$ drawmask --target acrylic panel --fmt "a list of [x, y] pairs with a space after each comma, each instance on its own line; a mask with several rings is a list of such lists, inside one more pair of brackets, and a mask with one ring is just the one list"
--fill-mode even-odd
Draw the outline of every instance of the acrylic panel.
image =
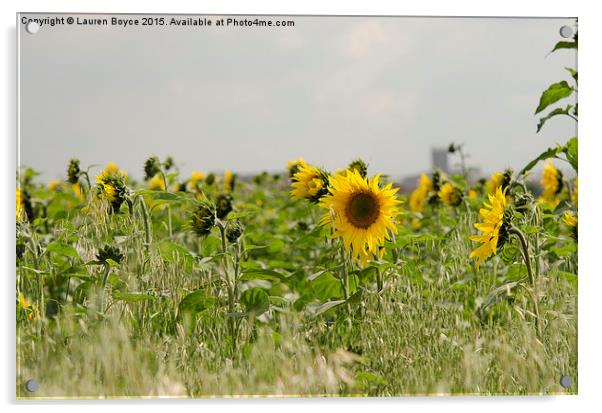
[[292, 397], [455, 395], [540, 395], [577, 393], [577, 253], [578, 247], [577, 22], [575, 18], [493, 18], [362, 16], [105, 15], [18, 13], [18, 166], [16, 188], [16, 393], [18, 398]]

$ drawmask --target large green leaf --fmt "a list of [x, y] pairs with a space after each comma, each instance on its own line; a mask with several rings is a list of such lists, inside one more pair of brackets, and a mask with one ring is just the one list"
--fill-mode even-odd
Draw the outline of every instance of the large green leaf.
[[195, 314], [206, 310], [213, 307], [215, 304], [215, 298], [209, 294], [205, 290], [197, 290], [185, 296], [181, 301], [178, 308], [180, 314], [188, 313], [191, 314]]
[[241, 295], [240, 301], [245, 307], [248, 313], [252, 313], [257, 316], [262, 314], [266, 312], [269, 308], [269, 296], [263, 289], [259, 288], [251, 288], [244, 291]]
[[79, 254], [77, 252], [75, 248], [69, 245], [55, 241], [50, 243], [47, 247], [47, 251], [52, 252], [59, 255], [67, 256], [75, 258], [79, 258]]
[[575, 41], [559, 41], [554, 47], [550, 53], [554, 52], [561, 49], [577, 49], [579, 44]]
[[539, 104], [535, 112], [535, 114], [539, 113], [552, 104], [560, 100], [569, 96], [573, 93], [573, 89], [570, 87], [566, 81], [560, 81], [562, 82], [555, 83], [549, 86], [547, 90], [542, 93]]

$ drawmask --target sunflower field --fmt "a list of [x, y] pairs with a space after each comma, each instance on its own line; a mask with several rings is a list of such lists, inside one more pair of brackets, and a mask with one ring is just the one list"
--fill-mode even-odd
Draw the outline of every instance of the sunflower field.
[[[140, 167], [145, 179], [137, 181], [113, 162], [99, 169], [72, 158], [62, 180], [43, 183], [34, 169], [21, 167], [16, 192], [16, 242], [17, 398], [84, 398], [255, 396], [389, 396], [445, 394], [573, 394], [577, 392], [577, 246], [578, 230], [577, 137], [567, 137], [566, 142], [534, 155], [533, 161], [474, 181], [464, 172], [425, 171], [409, 194], [402, 194], [397, 183], [373, 170], [360, 157], [336, 171], [327, 171], [302, 159], [292, 160], [279, 172], [240, 177], [234, 172], [180, 174], [177, 159], [152, 156]], [[553, 106], [577, 93], [577, 71], [568, 68], [568, 78], [550, 86], [541, 96], [535, 115], [542, 116], [537, 131], [558, 115], [577, 120], [577, 105]], [[464, 145], [449, 144], [449, 156], [464, 159]], [[577, 36], [556, 45], [555, 49], [577, 49]], [[40, 384], [36, 392], [28, 392], [22, 384], [33, 378]], [[574, 380], [568, 389], [559, 384], [563, 375]], [[543, 165], [542, 174], [532, 170]]]

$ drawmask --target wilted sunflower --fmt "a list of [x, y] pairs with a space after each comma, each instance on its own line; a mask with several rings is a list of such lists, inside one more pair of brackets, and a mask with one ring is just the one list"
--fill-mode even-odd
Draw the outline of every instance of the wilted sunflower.
[[232, 206], [233, 200], [232, 195], [228, 193], [221, 193], [217, 195], [215, 202], [216, 216], [220, 219], [225, 219], [229, 213], [233, 210], [233, 204]]
[[562, 173], [558, 169], [557, 170], [550, 159], [544, 167], [541, 180], [541, 184], [543, 188], [543, 192], [540, 198], [540, 201], [551, 203], [555, 207], [560, 201], [556, 196], [562, 191], [563, 182]]
[[68, 179], [67, 179], [69, 183], [74, 184], [75, 184], [79, 181], [79, 177], [81, 173], [79, 160], [74, 158], [72, 158], [69, 163], [67, 173]]
[[442, 202], [446, 205], [455, 207], [461, 204], [463, 195], [461, 190], [449, 182], [442, 185], [440, 191], [439, 189], [438, 195]]
[[322, 225], [332, 225], [334, 229], [333, 236], [342, 238], [345, 248], [351, 252], [353, 257], [359, 261], [363, 262], [372, 257], [380, 255], [379, 247], [383, 245], [385, 240], [389, 238], [390, 232], [397, 233], [395, 222], [398, 211], [397, 206], [400, 202], [395, 195], [397, 189], [392, 188], [392, 183], [380, 189], [379, 183], [380, 175], [376, 176], [370, 180], [363, 178], [358, 171], [353, 170], [344, 175], [333, 176], [330, 180], [331, 191], [321, 199], [320, 205], [329, 211], [320, 220]]
[[147, 181], [152, 179], [161, 172], [160, 162], [157, 156], [151, 156], [145, 161], [144, 168], [145, 175], [144, 179]]
[[484, 222], [474, 224], [475, 228], [482, 232], [482, 234], [471, 236], [470, 240], [482, 243], [482, 245], [475, 249], [470, 254], [470, 258], [476, 258], [478, 267], [486, 258], [496, 253], [498, 248], [501, 248], [508, 238], [510, 225], [511, 212], [505, 208], [507, 204], [505, 191], [499, 185], [494, 194], [488, 194], [489, 202], [484, 202], [484, 208], [480, 209], [480, 214]]
[[201, 237], [208, 235], [215, 224], [216, 218], [216, 212], [214, 204], [207, 200], [202, 200], [204, 201], [199, 202], [196, 207], [192, 214], [191, 220], [192, 228], [197, 235]]
[[306, 199], [312, 202], [318, 202], [328, 191], [328, 174], [324, 171], [318, 168], [303, 163], [299, 168], [298, 172], [292, 177], [292, 187], [291, 196], [296, 199]]
[[418, 187], [414, 190], [410, 196], [409, 201], [410, 210], [414, 212], [419, 212], [423, 211], [429, 191], [433, 190], [432, 189], [432, 181], [426, 174], [422, 174], [418, 182]]

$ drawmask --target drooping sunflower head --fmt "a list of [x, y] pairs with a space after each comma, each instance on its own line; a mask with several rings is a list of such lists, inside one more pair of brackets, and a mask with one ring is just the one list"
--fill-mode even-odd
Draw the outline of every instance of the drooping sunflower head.
[[499, 185], [493, 194], [488, 195], [489, 201], [484, 203], [484, 207], [480, 211], [482, 222], [474, 224], [475, 228], [481, 232], [481, 234], [471, 236], [470, 240], [481, 243], [482, 244], [470, 253], [470, 258], [476, 259], [478, 267], [487, 257], [496, 254], [497, 250], [502, 247], [505, 242], [508, 238], [512, 214], [511, 210], [507, 208], [506, 192]]
[[98, 261], [102, 263], [106, 263], [109, 259], [117, 263], [121, 263], [124, 257], [124, 255], [118, 246], [113, 246], [107, 244], [98, 250], [96, 257]]
[[449, 182], [447, 182], [442, 185], [440, 191], [439, 189], [438, 195], [441, 200], [445, 205], [454, 207], [459, 205], [462, 201], [463, 195], [461, 190]]
[[541, 180], [541, 184], [543, 188], [542, 199], [548, 202], [554, 202], [558, 194], [562, 191], [563, 183], [563, 179], [562, 172], [555, 167], [551, 160], [549, 160], [544, 167]]
[[383, 246], [385, 239], [389, 238], [390, 233], [397, 233], [395, 220], [399, 212], [398, 207], [399, 201], [396, 196], [397, 189], [390, 184], [381, 189], [379, 183], [380, 175], [376, 176], [370, 180], [362, 177], [359, 171], [350, 171], [345, 175], [336, 175], [330, 178], [331, 187], [329, 193], [321, 199], [320, 205], [329, 211], [321, 218], [321, 225], [330, 225], [334, 228], [333, 237], [340, 237], [346, 249], [350, 251], [353, 257], [361, 263], [371, 258], [378, 257], [381, 252], [379, 248]]
[[78, 182], [81, 173], [80, 166], [80, 162], [78, 159], [72, 158], [69, 163], [67, 171], [67, 175], [68, 177], [67, 179], [69, 183], [74, 184]]
[[299, 170], [302, 166], [307, 166], [307, 164], [302, 158], [298, 158], [300, 159], [289, 161], [287, 164], [287, 168], [289, 175], [290, 178], [293, 179], [295, 175]]
[[298, 172], [292, 177], [292, 186], [293, 188], [290, 193], [294, 199], [305, 199], [315, 203], [319, 201], [328, 191], [329, 178], [326, 172], [316, 167], [304, 164], [299, 167]]
[[153, 190], [161, 191], [165, 191], [166, 189], [165, 182], [161, 174], [159, 173], [158, 173], [152, 177], [148, 182], [148, 189]]
[[192, 228], [196, 234], [200, 237], [208, 235], [215, 224], [216, 218], [216, 212], [215, 205], [211, 202], [207, 200], [203, 200], [198, 203], [195, 209], [192, 214], [191, 220]]
[[229, 223], [227, 228], [226, 235], [227, 240], [231, 243], [235, 243], [240, 238], [244, 231], [244, 227], [238, 221], [234, 221]]
[[145, 161], [144, 168], [145, 175], [144, 178], [147, 182], [148, 181], [152, 179], [158, 174], [161, 172], [160, 163], [159, 159], [155, 156], [151, 156]]
[[368, 166], [362, 159], [358, 158], [349, 163], [348, 170], [354, 170], [358, 172], [363, 178], [366, 178], [368, 174]]
[[205, 181], [205, 182], [208, 186], [212, 186], [215, 182], [215, 175], [214, 173], [210, 173], [206, 176]]
[[226, 218], [229, 213], [233, 210], [233, 199], [231, 194], [227, 192], [218, 194], [215, 201], [216, 212], [216, 216], [220, 219]]
[[224, 176], [224, 190], [229, 191], [233, 191], [235, 186], [236, 180], [236, 175], [229, 169], [225, 171]]

